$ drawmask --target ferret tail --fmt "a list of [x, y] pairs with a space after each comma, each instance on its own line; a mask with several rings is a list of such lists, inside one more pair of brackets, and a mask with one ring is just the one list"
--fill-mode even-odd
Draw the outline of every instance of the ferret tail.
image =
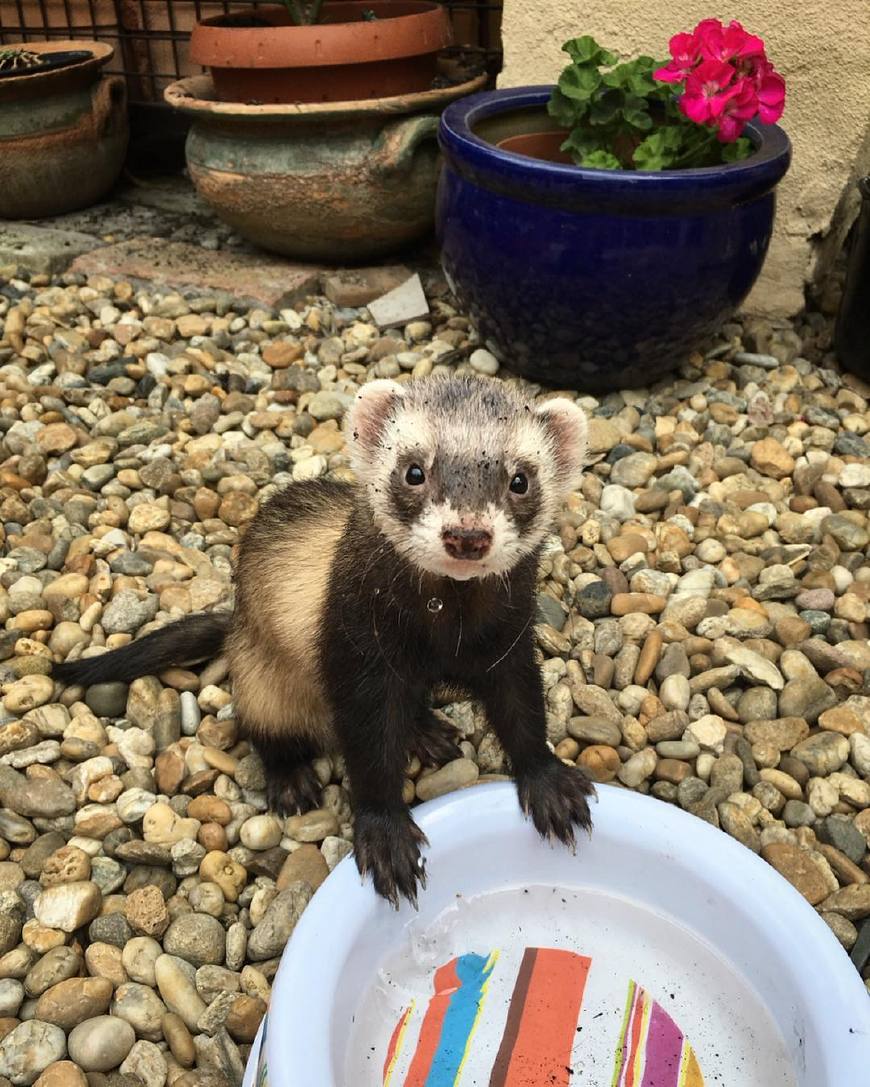
[[95, 656], [55, 665], [52, 670], [53, 678], [65, 683], [85, 686], [109, 682], [129, 682], [141, 676], [157, 674], [170, 667], [196, 663], [218, 655], [221, 651], [230, 622], [231, 612], [217, 612], [193, 615], [169, 624], [116, 650]]

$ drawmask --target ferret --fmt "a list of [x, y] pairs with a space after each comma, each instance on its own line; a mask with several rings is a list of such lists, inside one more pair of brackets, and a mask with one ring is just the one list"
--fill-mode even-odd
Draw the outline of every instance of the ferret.
[[595, 788], [581, 771], [557, 759], [547, 744], [543, 683], [534, 653], [536, 573], [543, 542], [567, 493], [577, 487], [586, 457], [586, 419], [581, 409], [565, 397], [533, 403], [504, 383], [493, 379], [432, 377], [403, 383], [378, 379], [363, 386], [345, 417], [345, 433], [356, 483], [316, 480], [292, 484], [263, 504], [242, 537], [236, 560], [234, 612], [188, 616], [112, 652], [54, 666], [56, 678], [75, 685], [125, 680], [225, 653], [229, 664], [236, 721], [263, 758], [269, 806], [283, 816], [317, 807], [321, 789], [310, 762], [319, 753], [338, 750], [344, 757], [355, 815], [354, 854], [361, 875], [370, 874], [377, 892], [397, 907], [402, 896], [416, 906], [418, 886], [426, 886], [421, 847], [427, 844], [402, 796], [405, 771], [413, 755], [426, 767], [461, 757], [456, 735], [431, 711], [432, 690], [444, 685], [478, 699], [509, 760], [522, 808], [542, 836], [573, 845], [575, 828], [592, 829], [588, 801]]

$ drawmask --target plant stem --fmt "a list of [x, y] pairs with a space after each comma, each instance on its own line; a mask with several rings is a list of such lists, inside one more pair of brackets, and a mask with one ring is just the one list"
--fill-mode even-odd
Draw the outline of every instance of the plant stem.
[[320, 14], [323, 2], [323, 0], [312, 0], [309, 10], [309, 20], [312, 25], [319, 21]]
[[297, 0], [283, 0], [284, 5], [290, 15], [291, 19], [295, 25], [300, 26], [305, 25], [307, 21], [305, 17], [304, 9], [300, 8]]
[[716, 137], [714, 130], [708, 130], [703, 140], [697, 143], [692, 147], [688, 149], [681, 155], [676, 160], [668, 169], [678, 169], [685, 166], [685, 163], [696, 157], [714, 145]]

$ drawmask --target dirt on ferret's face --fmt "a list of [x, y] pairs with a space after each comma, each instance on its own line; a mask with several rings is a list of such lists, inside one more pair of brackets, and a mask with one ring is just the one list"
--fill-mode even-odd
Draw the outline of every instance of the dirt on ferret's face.
[[429, 378], [403, 384], [377, 380], [364, 386], [349, 412], [345, 426], [353, 467], [368, 499], [376, 525], [405, 559], [426, 573], [458, 580], [504, 575], [542, 543], [565, 496], [578, 485], [586, 455], [586, 419], [581, 409], [565, 397], [532, 402], [498, 380], [479, 378]]

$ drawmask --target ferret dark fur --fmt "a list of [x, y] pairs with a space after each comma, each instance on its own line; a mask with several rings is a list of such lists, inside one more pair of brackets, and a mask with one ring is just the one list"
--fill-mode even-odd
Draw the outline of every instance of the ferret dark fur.
[[499, 381], [430, 379], [405, 385], [380, 380], [363, 387], [347, 418], [346, 433], [358, 484], [318, 481], [294, 484], [265, 503], [244, 534], [237, 557], [235, 612], [191, 616], [110, 653], [56, 666], [53, 674], [68, 684], [125, 680], [227, 652], [236, 718], [263, 758], [270, 806], [282, 814], [308, 810], [319, 803], [320, 787], [311, 767], [312, 756], [335, 749], [344, 755], [355, 810], [354, 853], [361, 874], [371, 874], [377, 892], [397, 905], [401, 895], [414, 902], [425, 876], [420, 851], [425, 841], [403, 799], [403, 780], [411, 756], [430, 766], [461, 756], [456, 738], [430, 710], [432, 690], [445, 683], [479, 700], [508, 757], [522, 807], [541, 834], [571, 844], [576, 826], [589, 830], [591, 784], [579, 770], [564, 764], [547, 748], [544, 694], [533, 641], [536, 574], [541, 547], [564, 494], [576, 485], [585, 455], [585, 419], [566, 399], [531, 405]]

